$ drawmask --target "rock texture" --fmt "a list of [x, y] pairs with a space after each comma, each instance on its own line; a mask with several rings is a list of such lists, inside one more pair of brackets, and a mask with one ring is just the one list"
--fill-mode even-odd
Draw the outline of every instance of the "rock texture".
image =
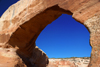
[[98, 15], [95, 16], [91, 18], [84, 22], [86, 23], [83, 23], [87, 26], [90, 32], [90, 43], [92, 47], [91, 57], [91, 61], [90, 62], [89, 67], [93, 66], [94, 67], [100, 67], [100, 62], [99, 64], [100, 60], [100, 16], [96, 16]]
[[63, 59], [65, 58], [56, 59], [52, 58], [54, 59], [49, 59], [49, 63], [47, 67], [88, 67], [88, 66], [90, 59], [91, 58], [87, 58], [83, 57], [85, 58], [69, 58]]
[[21, 57], [17, 56], [16, 52], [15, 54], [15, 49], [11, 48], [6, 49], [0, 48], [0, 67], [28, 67], [23, 63], [22, 59], [19, 58]]
[[[2, 57], [10, 59], [9, 58], [8, 56], [4, 56], [3, 54], [8, 55], [8, 54], [12, 54], [11, 59], [12, 57], [13, 59], [12, 55], [15, 58], [8, 62], [14, 63], [12, 67], [16, 66], [16, 64], [19, 65], [24, 65], [28, 67], [35, 66], [33, 67], [45, 67], [48, 63], [48, 58], [45, 53], [40, 50], [37, 47], [36, 49], [35, 41], [42, 30], [49, 24], [56, 19], [62, 14], [64, 13], [67, 14], [72, 15], [73, 18], [81, 23], [85, 25], [90, 32], [90, 43], [92, 47], [92, 51], [91, 56], [89, 67], [96, 67], [100, 66], [100, 50], [100, 41], [99, 43], [100, 37], [100, 30], [99, 32], [100, 26], [100, 0], [48, 0], [21, 0], [19, 1], [8, 8], [1, 17], [0, 20], [0, 47], [2, 52], [0, 55]], [[22, 62], [15, 62], [15, 63], [12, 61], [16, 59], [19, 59], [17, 60]], [[39, 59], [41, 55], [41, 60], [39, 60]], [[37, 60], [33, 58], [36, 57], [37, 59]], [[33, 53], [35, 52], [35, 49], [37, 53]], [[3, 62], [6, 63], [6, 61]], [[9, 63], [8, 63], [6, 64], [11, 64]], [[4, 67], [6, 67], [5, 65]], [[38, 53], [40, 54], [37, 54]], [[42, 63], [43, 62], [45, 63]], [[39, 66], [38, 65], [39, 63]]]
[[60, 59], [56, 60], [53, 59], [53, 61], [49, 60], [49, 62], [48, 67], [77, 67], [75, 64], [69, 61], [63, 60], [58, 60]]
[[28, 57], [23, 57], [20, 53], [20, 56], [17, 52], [16, 54], [17, 51], [15, 49], [11, 48], [0, 48], [0, 67], [46, 67], [48, 63], [49, 63], [48, 58], [45, 53], [36, 46], [33, 50], [33, 53], [31, 57], [30, 58]]

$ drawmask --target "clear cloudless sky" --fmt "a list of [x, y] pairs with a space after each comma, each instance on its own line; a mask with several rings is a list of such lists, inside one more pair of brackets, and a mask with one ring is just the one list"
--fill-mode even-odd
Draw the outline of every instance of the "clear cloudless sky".
[[[90, 47], [89, 40], [90, 34], [86, 28], [85, 27], [85, 26], [74, 20], [71, 15], [63, 14], [59, 17], [59, 18], [54, 21], [45, 28], [38, 37], [36, 41], [36, 45], [40, 48], [47, 54], [49, 58], [59, 58], [74, 57], [90, 57], [91, 49], [91, 45]], [[19, 0], [0, 0], [0, 16], [4, 13], [5, 9], [6, 11], [8, 7], [13, 4], [17, 2]]]

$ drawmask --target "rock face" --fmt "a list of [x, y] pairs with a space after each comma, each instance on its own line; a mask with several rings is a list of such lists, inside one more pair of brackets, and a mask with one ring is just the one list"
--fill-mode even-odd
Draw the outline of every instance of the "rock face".
[[33, 52], [32, 57], [28, 58], [29, 57], [23, 57], [23, 56], [16, 53], [17, 51], [15, 49], [11, 48], [0, 48], [0, 67], [46, 67], [48, 63], [49, 63], [48, 58], [45, 53], [36, 46], [33, 50]]
[[[46, 55], [46, 54], [36, 47], [35, 42], [35, 41], [40, 33], [46, 26], [59, 17], [62, 13], [68, 14], [73, 16], [73, 18], [81, 23], [86, 26], [90, 33], [90, 43], [92, 47], [92, 50], [90, 62], [88, 67], [99, 67], [100, 65], [100, 44], [100, 8], [100, 0], [48, 0], [21, 0], [19, 1], [8, 8], [1, 17], [0, 20], [0, 49], [2, 52], [0, 53], [0, 57], [2, 58], [9, 59], [9, 55], [12, 60], [10, 61], [5, 61], [1, 64], [4, 65], [8, 64], [7, 66], [3, 66], [1, 67], [6, 67], [12, 63], [13, 63], [13, 65], [9, 67], [18, 67], [18, 65], [23, 65], [23, 67], [27, 66], [28, 67], [46, 67], [48, 63], [48, 58]], [[17, 59], [16, 63], [14, 60], [16, 60]], [[36, 58], [38, 59], [34, 59], [34, 57]], [[41, 59], [38, 58], [42, 57], [41, 58]], [[11, 63], [6, 63], [9, 62]]]
[[53, 59], [53, 61], [49, 60], [49, 62], [48, 67], [77, 67], [75, 64], [69, 61], [63, 60], [58, 60], [60, 59], [56, 60]]
[[0, 48], [0, 67], [28, 67], [24, 64], [23, 63], [22, 58], [21, 60], [19, 56], [17, 56], [16, 52], [15, 54], [15, 49], [11, 48], [6, 49]]
[[88, 66], [90, 59], [88, 58], [69, 58], [63, 59], [65, 58], [61, 58], [59, 59], [49, 59], [49, 63], [47, 67], [88, 67]]

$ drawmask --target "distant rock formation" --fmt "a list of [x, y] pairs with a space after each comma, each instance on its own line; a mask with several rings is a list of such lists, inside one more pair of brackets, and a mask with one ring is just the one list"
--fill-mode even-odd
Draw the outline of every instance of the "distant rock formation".
[[59, 59], [49, 59], [49, 63], [47, 67], [88, 67], [89, 61], [90, 63], [90, 58], [69, 58], [63, 59], [65, 58], [61, 58]]
[[[40, 50], [40, 49], [36, 47], [35, 42], [37, 38], [41, 32], [45, 27], [64, 13], [65, 14], [73, 15], [71, 16], [77, 21], [81, 23], [89, 30], [90, 34], [90, 43], [92, 47], [90, 62], [88, 67], [99, 67], [100, 65], [100, 0], [48, 0], [21, 0], [16, 3], [10, 6], [4, 13], [1, 17], [0, 20], [0, 60], [2, 57], [2, 62], [1, 60], [0, 63], [1, 67], [46, 67], [48, 63], [48, 58], [45, 53]], [[7, 61], [3, 60], [3, 59], [8, 59]], [[13, 64], [12, 65], [12, 66], [9, 65]], [[35, 51], [36, 49], [36, 53]]]

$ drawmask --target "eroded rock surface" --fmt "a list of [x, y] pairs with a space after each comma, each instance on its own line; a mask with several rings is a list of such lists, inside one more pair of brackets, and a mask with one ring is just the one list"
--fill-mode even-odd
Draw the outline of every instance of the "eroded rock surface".
[[91, 58], [85, 58], [87, 57], [81, 58], [76, 58], [72, 57], [74, 58], [69, 58], [63, 59], [65, 58], [55, 59], [49, 59], [49, 63], [47, 67], [88, 67], [88, 66], [90, 59]]
[[89, 67], [93, 66], [94, 67], [100, 67], [100, 62], [99, 64], [100, 60], [100, 16], [95, 16], [87, 20], [84, 24], [89, 28], [90, 34], [90, 43], [92, 47], [91, 57], [91, 61], [90, 62]]
[[0, 67], [27, 67], [22, 60], [23, 59], [19, 59], [21, 58], [16, 54], [15, 50], [16, 51], [15, 49], [11, 48], [0, 48]]
[[[36, 48], [35, 42], [38, 36], [43, 29], [49, 24], [56, 19], [62, 14], [64, 13], [67, 14], [72, 15], [73, 18], [81, 23], [85, 25], [90, 32], [90, 43], [92, 47], [92, 52], [89, 67], [96, 67], [100, 66], [100, 55], [99, 57], [100, 50], [99, 46], [100, 44], [99, 39], [100, 41], [100, 35], [99, 37], [100, 31], [99, 32], [100, 22], [100, 4], [100, 0], [48, 0], [21, 0], [19, 1], [8, 8], [1, 17], [0, 20], [0, 48], [3, 49], [3, 52], [2, 52], [0, 56], [2, 57], [6, 57], [5, 56], [1, 55], [4, 54], [8, 55], [8, 52], [12, 54], [13, 54], [15, 59], [18, 58], [22, 62], [18, 63], [18, 62], [14, 63], [11, 67], [16, 66], [16, 63], [17, 63], [18, 66], [19, 64], [24, 65], [28, 67], [34, 66], [34, 67], [38, 65], [39, 64], [41, 64], [41, 65], [37, 67], [41, 67], [43, 66], [45, 67], [48, 63], [47, 57], [45, 53], [43, 53], [40, 49], [39, 52], [37, 50], [35, 51], [39, 53], [40, 54], [34, 53]], [[31, 60], [30, 62], [30, 58], [34, 59], [34, 55], [37, 59], [41, 57], [46, 58], [42, 61], [44, 62], [43, 64], [41, 60], [35, 61]], [[9, 52], [8, 50], [7, 54], [5, 52], [9, 47]], [[13, 63], [13, 59], [12, 61], [8, 61]], [[6, 63], [6, 61], [3, 62]], [[37, 55], [38, 55], [40, 56], [36, 56]], [[5, 58], [7, 58], [10, 59], [7, 57]], [[98, 18], [95, 18], [96, 17]], [[98, 60], [95, 60], [96, 59]]]
[[27, 57], [22, 55], [22, 52], [21, 54], [17, 53], [17, 51], [15, 49], [11, 48], [0, 48], [0, 67], [46, 67], [48, 63], [49, 63], [48, 58], [45, 53], [36, 46], [33, 50], [33, 55], [32, 53], [31, 57]]

